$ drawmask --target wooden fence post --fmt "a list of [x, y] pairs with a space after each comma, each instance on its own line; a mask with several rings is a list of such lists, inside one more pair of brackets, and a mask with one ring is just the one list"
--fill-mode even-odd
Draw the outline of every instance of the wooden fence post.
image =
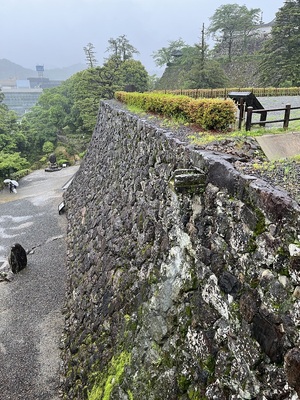
[[243, 119], [244, 121], [244, 109], [245, 111], [244, 98], [242, 97], [240, 98], [239, 107], [239, 115], [238, 126], [238, 130], [241, 130]]
[[[266, 121], [267, 119], [267, 111], [264, 111], [260, 113], [260, 121]], [[265, 127], [266, 125], [267, 124], [264, 123], [260, 124], [260, 126]]]
[[291, 108], [291, 104], [287, 104], [285, 108], [284, 120], [283, 127], [285, 129], [287, 129], [289, 124], [290, 112]]
[[246, 124], [246, 131], [250, 131], [251, 129], [252, 115], [253, 107], [249, 106], [247, 109]]

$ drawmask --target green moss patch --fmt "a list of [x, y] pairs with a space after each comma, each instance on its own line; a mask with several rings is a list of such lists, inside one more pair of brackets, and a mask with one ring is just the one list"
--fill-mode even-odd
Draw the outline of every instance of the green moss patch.
[[131, 354], [126, 352], [122, 352], [118, 357], [113, 357], [110, 363], [106, 372], [100, 372], [96, 374], [95, 384], [92, 389], [88, 394], [88, 400], [110, 400], [112, 391], [114, 387], [118, 385], [121, 381], [125, 366], [130, 364], [131, 360]]

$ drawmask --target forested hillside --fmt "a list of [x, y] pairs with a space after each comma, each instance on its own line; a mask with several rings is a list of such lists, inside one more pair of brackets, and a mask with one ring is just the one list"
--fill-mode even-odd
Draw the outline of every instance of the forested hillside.
[[0, 89], [0, 183], [7, 177], [13, 177], [18, 178], [27, 173], [30, 168], [42, 168], [46, 166], [51, 153], [55, 153], [58, 164], [72, 164], [83, 155], [95, 126], [100, 99], [112, 98], [116, 90], [123, 90], [127, 87], [133, 87], [139, 92], [148, 91], [148, 74], [140, 61], [133, 60], [133, 55], [137, 52], [124, 35], [116, 39], [110, 39], [108, 50], [109, 56], [103, 66], [93, 66], [94, 54], [92, 43], [84, 49], [87, 59], [87, 67], [83, 70], [74, 74], [59, 86], [44, 90], [35, 106], [18, 121], [15, 113], [9, 110], [3, 103], [3, 94]]
[[[295, 86], [300, 86], [300, 52], [299, 48], [300, 34], [300, 2], [296, 0], [289, 0], [279, 10], [272, 24], [266, 25], [261, 21], [261, 9], [249, 9], [245, 6], [240, 6], [236, 4], [221, 5], [210, 19], [211, 23], [208, 27], [202, 27], [201, 36], [192, 46], [187, 44], [181, 39], [170, 41], [168, 46], [160, 49], [152, 54], [158, 66], [165, 67], [165, 71], [156, 84], [156, 89], [195, 89], [200, 88], [278, 86], [284, 87]], [[208, 41], [213, 41], [213, 47], [208, 47]]]

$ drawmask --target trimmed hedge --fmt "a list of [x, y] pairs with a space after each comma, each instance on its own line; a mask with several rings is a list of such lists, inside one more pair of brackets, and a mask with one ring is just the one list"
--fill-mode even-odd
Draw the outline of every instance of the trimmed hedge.
[[114, 97], [118, 100], [130, 106], [135, 106], [147, 112], [153, 112], [168, 117], [183, 118], [190, 123], [194, 123], [207, 130], [227, 131], [236, 119], [236, 107], [233, 101], [230, 99], [225, 100], [221, 99], [194, 99], [190, 97], [181, 95], [175, 95], [159, 93], [147, 93], [125, 92], [116, 92]]

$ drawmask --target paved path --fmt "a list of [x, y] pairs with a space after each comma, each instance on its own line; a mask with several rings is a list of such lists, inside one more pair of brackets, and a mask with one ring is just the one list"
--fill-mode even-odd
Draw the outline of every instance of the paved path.
[[43, 171], [36, 171], [21, 180], [17, 194], [10, 194], [7, 189], [0, 192], [0, 259], [6, 259], [11, 245], [18, 242], [27, 250], [33, 249], [32, 254], [28, 254], [28, 266], [19, 273], [14, 275], [11, 282], [0, 282], [0, 400], [14, 399], [31, 400], [59, 400], [58, 388], [59, 384], [59, 346], [63, 325], [63, 318], [61, 311], [64, 301], [65, 281], [66, 277], [65, 268], [65, 258], [66, 250], [64, 237], [66, 233], [66, 216], [58, 214], [58, 206], [62, 200], [63, 187], [76, 172], [79, 167], [69, 167], [49, 174]]

